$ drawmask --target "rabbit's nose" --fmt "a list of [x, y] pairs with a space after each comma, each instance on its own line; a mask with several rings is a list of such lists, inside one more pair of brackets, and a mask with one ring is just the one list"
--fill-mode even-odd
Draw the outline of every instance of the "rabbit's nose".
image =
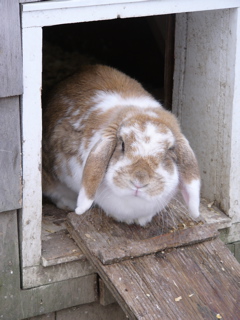
[[147, 171], [145, 170], [135, 170], [133, 174], [133, 179], [130, 181], [138, 188], [142, 188], [148, 185], [149, 183], [149, 175]]

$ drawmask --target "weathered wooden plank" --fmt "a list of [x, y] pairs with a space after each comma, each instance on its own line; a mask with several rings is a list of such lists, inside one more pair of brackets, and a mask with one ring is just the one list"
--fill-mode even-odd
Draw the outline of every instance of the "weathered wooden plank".
[[240, 311], [239, 301], [240, 297], [240, 268], [238, 263], [221, 242], [217, 239], [192, 246], [181, 248], [133, 259], [123, 261], [119, 263], [108, 265], [103, 265], [94, 257], [89, 257], [94, 264], [103, 279], [119, 303], [131, 319], [169, 319], [173, 320], [178, 319], [214, 319], [219, 314], [225, 319], [235, 320]]
[[[218, 233], [216, 230], [215, 226], [197, 226], [193, 228], [189, 228], [181, 230], [178, 230], [173, 233], [169, 233], [142, 240], [135, 241], [126, 239], [126, 241], [123, 240], [124, 236], [120, 239], [118, 245], [111, 245], [111, 242], [104, 242], [101, 248], [98, 241], [98, 246], [96, 246], [96, 243], [99, 239], [94, 238], [95, 234], [92, 234], [90, 230], [89, 233], [82, 234], [80, 225], [75, 232], [75, 225], [72, 224], [73, 228], [71, 232], [75, 239], [76, 239], [74, 232], [86, 238], [84, 242], [86, 242], [92, 253], [98, 257], [103, 264], [110, 264], [125, 260], [150, 254], [155, 253], [162, 250], [179, 247], [196, 243], [204, 241], [215, 238]], [[81, 245], [78, 239], [77, 243], [81, 246]]]
[[91, 303], [93, 304], [89, 304], [83, 305], [65, 310], [60, 311], [56, 313], [56, 320], [114, 320], [127, 320], [126, 316], [117, 303], [112, 304], [104, 307], [97, 303]]
[[[108, 283], [112, 278], [115, 286], [121, 293], [131, 310], [135, 315], [137, 319], [214, 319], [218, 313], [225, 319], [235, 319], [240, 310], [239, 302], [240, 294], [240, 286], [239, 281], [240, 271], [239, 266], [222, 245], [218, 239], [213, 241], [175, 250], [166, 254], [152, 255], [141, 258], [141, 263], [136, 260], [128, 260], [114, 266], [105, 266], [109, 270], [104, 270], [108, 277]], [[135, 298], [139, 299], [137, 304]]]
[[[42, 26], [48, 26], [69, 23], [115, 19], [119, 17], [126, 18], [148, 16], [186, 12], [190, 12], [208, 10], [214, 10], [228, 8], [236, 8], [239, 4], [238, 0], [228, 0], [227, 2], [224, 0], [195, 1], [183, 0], [180, 2], [176, 0], [163, 0], [159, 1], [153, 0], [148, 0], [144, 1], [140, 0], [117, 0], [117, 4], [115, 0], [98, 0], [76, 1], [44, 1], [34, 4], [32, 3], [23, 5], [23, 11], [22, 22], [23, 28]], [[49, 13], [51, 13], [51, 19], [49, 19]]]
[[[240, 311], [240, 265], [219, 239], [204, 242], [177, 248], [173, 248], [139, 257], [131, 258], [107, 265], [102, 263], [101, 255], [103, 242], [115, 243], [113, 247], [106, 244], [107, 250], [117, 249], [116, 242], [121, 248], [126, 242], [129, 244], [136, 239], [143, 239], [154, 233], [151, 224], [147, 228], [136, 227], [131, 228], [125, 224], [115, 222], [104, 215], [98, 214], [99, 220], [93, 221], [97, 217], [88, 213], [84, 216], [78, 217], [85, 234], [78, 229], [71, 233], [89, 260], [93, 263], [99, 274], [117, 301], [131, 319], [162, 319], [166, 320], [185, 319], [214, 319], [220, 316], [224, 319], [235, 320]], [[84, 226], [90, 223], [95, 229], [94, 238], [91, 228], [87, 231]], [[205, 226], [199, 225], [192, 226], [186, 225], [193, 233], [196, 228]], [[74, 217], [74, 213], [67, 216], [71, 222]], [[160, 231], [159, 237], [164, 237], [164, 233]], [[95, 247], [88, 241], [91, 237]], [[173, 239], [176, 231], [172, 232]], [[124, 239], [124, 235], [129, 239]]]
[[41, 264], [22, 268], [22, 285], [24, 289], [34, 287], [65, 280], [85, 276], [95, 272], [91, 264], [85, 257], [82, 252], [70, 236], [66, 229], [65, 223], [66, 217], [66, 212], [57, 208], [49, 203], [45, 203], [45, 200], [43, 205], [42, 230], [42, 249]]
[[14, 0], [10, 0], [6, 1], [1, 1], [0, 7], [1, 7], [0, 13], [1, 17], [0, 22], [0, 37], [1, 41], [0, 60], [0, 97], [16, 96], [22, 94], [22, 66], [21, 43], [21, 37], [20, 18], [19, 5], [18, 1]]
[[[169, 248], [178, 247], [191, 244], [213, 238], [217, 236], [216, 226], [210, 225], [203, 225], [203, 221], [195, 222], [182, 213], [182, 209], [172, 202], [168, 207], [157, 216], [153, 220], [146, 228], [135, 225], [128, 225], [116, 222], [111, 218], [107, 217], [100, 209], [96, 208], [89, 211], [80, 217], [73, 213], [69, 214], [68, 224], [72, 234], [79, 246], [83, 245], [104, 264], [110, 264], [127, 259], [157, 252]], [[167, 222], [167, 218], [174, 215], [174, 219]]]
[[[0, 319], [17, 319], [17, 316], [11, 317], [11, 311], [8, 315], [9, 310], [13, 309], [13, 300], [16, 307], [16, 303], [19, 303], [19, 290], [15, 290], [20, 287], [19, 257], [18, 248], [17, 219], [17, 215], [16, 211], [9, 211], [7, 212], [2, 212], [0, 215], [0, 275]], [[14, 310], [12, 313], [16, 313]]]
[[240, 242], [238, 242], [234, 244], [234, 255], [239, 262], [240, 264]]
[[71, 239], [67, 230], [63, 230], [58, 232], [51, 234], [47, 240], [42, 241], [42, 265], [45, 267], [59, 264], [73, 261], [85, 259], [85, 257], [75, 242]]
[[21, 198], [22, 194], [21, 179], [21, 158], [20, 135], [20, 126], [19, 103], [19, 97], [9, 97], [7, 98], [0, 98], [0, 212], [10, 210], [16, 209], [21, 207]]
[[47, 313], [40, 316], [33, 317], [24, 319], [25, 320], [56, 320], [56, 313], [54, 312], [50, 312], [52, 313]]
[[41, 0], [19, 0], [19, 3], [27, 3], [34, 2], [43, 1]]
[[240, 208], [239, 203], [240, 185], [239, 181], [240, 171], [240, 128], [239, 124], [240, 112], [239, 104], [240, 100], [240, 94], [239, 85], [240, 81], [239, 64], [240, 46], [239, 42], [240, 30], [240, 12], [238, 8], [228, 10], [218, 10], [180, 14], [176, 16], [175, 49], [175, 64], [173, 98], [173, 111], [178, 117], [183, 131], [196, 154], [199, 164], [202, 181], [202, 186], [201, 190], [202, 196], [218, 203], [225, 213], [232, 217], [234, 222], [240, 221]]
[[99, 280], [99, 301], [102, 306], [106, 306], [115, 302], [117, 302], [116, 301], [112, 294], [106, 286], [104, 282], [100, 277]]
[[56, 320], [56, 314], [57, 313], [53, 312], [51, 313], [50, 313], [40, 316], [37, 317], [37, 319], [32, 318], [29, 320], [34, 320], [32, 319], [37, 320]]
[[[96, 274], [71, 279], [53, 283], [27, 290], [21, 290], [19, 253], [17, 215], [17, 211], [8, 211], [0, 214], [0, 301], [0, 319], [7, 320], [17, 320], [35, 316], [78, 305], [94, 302], [98, 300], [97, 291], [97, 278]], [[46, 268], [46, 273], [48, 268]]]
[[40, 264], [41, 256], [41, 229], [42, 217], [41, 162], [42, 116], [41, 104], [42, 56], [42, 28], [29, 28], [22, 30], [23, 67], [23, 77], [24, 93], [21, 100], [22, 104], [22, 138], [23, 142], [22, 146], [23, 160], [23, 206], [21, 214], [21, 238], [20, 236], [22, 252], [21, 257], [23, 267], [35, 266]]
[[43, 206], [42, 233], [42, 265], [45, 267], [78, 260], [84, 260], [85, 258], [83, 254], [79, 248], [73, 240], [67, 231], [65, 223], [67, 215], [65, 211], [57, 208], [52, 204], [44, 202]]
[[34, 315], [45, 314], [57, 310], [59, 310], [78, 305], [92, 302], [97, 301], [98, 297], [97, 290], [97, 274], [93, 274], [88, 276], [72, 279], [67, 280], [49, 285], [42, 286], [38, 288], [33, 288], [30, 290], [21, 290], [21, 305], [23, 311], [19, 310], [23, 315], [20, 319]]
[[95, 270], [90, 262], [86, 259], [75, 261], [71, 261], [73, 262], [59, 264], [55, 266], [43, 267], [42, 265], [25, 268], [22, 269], [22, 276], [23, 278], [22, 285], [24, 289], [27, 289], [38, 286], [42, 286], [48, 284], [67, 280], [85, 276], [92, 274], [96, 271]]
[[53, 313], [50, 313], [38, 316], [25, 319], [23, 320], [56, 320], [56, 316], [55, 312], [51, 312]]

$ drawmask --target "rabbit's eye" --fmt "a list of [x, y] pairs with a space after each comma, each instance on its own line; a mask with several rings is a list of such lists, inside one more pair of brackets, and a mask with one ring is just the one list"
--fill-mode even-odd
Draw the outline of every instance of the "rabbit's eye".
[[175, 152], [175, 146], [174, 145], [170, 147], [169, 146], [167, 153], [168, 157], [169, 155], [173, 161], [176, 161], [177, 160], [177, 156]]
[[122, 152], [126, 151], [125, 150], [125, 144], [122, 140]]

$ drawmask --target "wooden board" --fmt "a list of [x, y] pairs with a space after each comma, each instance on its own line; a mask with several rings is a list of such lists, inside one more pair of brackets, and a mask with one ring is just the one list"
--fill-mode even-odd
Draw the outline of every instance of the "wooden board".
[[[240, 174], [240, 128], [239, 124], [240, 114], [239, 102], [240, 98], [240, 90], [238, 86], [240, 82], [240, 63], [239, 59], [240, 51], [239, 33], [240, 10], [216, 10], [201, 12], [184, 13], [176, 15], [174, 79], [172, 112], [178, 117], [182, 129], [198, 159], [202, 181], [201, 195], [211, 202], [215, 200], [225, 213], [231, 217], [234, 224], [240, 221], [240, 208], [239, 204], [240, 186], [239, 180]], [[239, 235], [233, 241], [240, 240]], [[232, 148], [234, 144], [234, 153]]]
[[64, 1], [41, 1], [37, 3], [26, 3], [22, 5], [22, 24], [23, 28], [49, 26], [60, 24], [105, 20], [120, 18], [127, 18], [158, 15], [177, 13], [224, 9], [227, 8], [235, 8], [239, 6], [239, 0], [221, 0], [195, 1], [183, 0], [180, 2], [177, 0], [126, 0], [83, 0], [70, 1], [66, 0]]
[[92, 304], [87, 304], [79, 306], [69, 309], [62, 310], [57, 312], [56, 315], [56, 320], [114, 320], [127, 320], [127, 319], [124, 313], [121, 309], [119, 305], [116, 303], [106, 306], [102, 306], [98, 303], [90, 303]]
[[106, 306], [110, 304], [115, 303], [116, 301], [112, 294], [106, 286], [104, 282], [100, 277], [99, 280], [99, 302], [102, 306]]
[[42, 230], [42, 256], [41, 258], [43, 267], [53, 266], [64, 263], [72, 261], [81, 260], [85, 260], [85, 257], [82, 252], [76, 244], [72, 239], [66, 229], [65, 223], [66, 219], [66, 211], [56, 208], [53, 204], [47, 203], [44, 199], [43, 205]]
[[[18, 220], [17, 211], [8, 211], [0, 214], [0, 320], [19, 320], [75, 306], [94, 302], [98, 300], [98, 292], [97, 275], [93, 273], [85, 276], [80, 276], [70, 279], [71, 275], [70, 270], [65, 267], [68, 275], [68, 279], [63, 281], [56, 281], [49, 275], [48, 268], [42, 271], [48, 276], [47, 284], [42, 286], [39, 284], [34, 288], [26, 290], [22, 290], [21, 285], [21, 272], [19, 259], [18, 226]], [[57, 273], [58, 266], [54, 269]], [[42, 275], [37, 274], [41, 277]]]
[[69, 213], [69, 222], [72, 235], [77, 232], [78, 243], [81, 247], [81, 242], [104, 264], [109, 264], [135, 257], [153, 253], [170, 248], [184, 246], [216, 237], [218, 233], [215, 226], [211, 225], [204, 225], [202, 220], [193, 221], [183, 212], [184, 207], [180, 206], [179, 202], [172, 202], [167, 208], [154, 218], [150, 224], [144, 228], [135, 224], [129, 225], [117, 222], [111, 218], [106, 216], [99, 208], [92, 209], [80, 217], [73, 213]]
[[[95, 209], [77, 217], [73, 212], [68, 215], [68, 229], [77, 243], [92, 263], [111, 292], [130, 319], [162, 319], [166, 320], [187, 319], [216, 319], [222, 317], [222, 319], [235, 320], [240, 311], [240, 266], [230, 252], [219, 239], [210, 239], [215, 237], [216, 233], [211, 227], [185, 219], [185, 221], [176, 218], [168, 220], [166, 228], [167, 215], [162, 220], [160, 215], [145, 228], [116, 222]], [[181, 233], [187, 242], [190, 238], [185, 238], [186, 229], [188, 234], [198, 234], [193, 242], [202, 241], [193, 245], [189, 245], [181, 239]], [[156, 245], [166, 236], [170, 244], [169, 249], [157, 249]], [[129, 257], [129, 248], [131, 242], [138, 243], [137, 255]], [[153, 246], [153, 250], [145, 251], [145, 241]], [[105, 260], [107, 251], [114, 251], [110, 255], [112, 260]], [[182, 247], [173, 248], [174, 241]], [[143, 249], [143, 254], [139, 255], [141, 244]], [[181, 221], [186, 226], [181, 230]], [[118, 254], [122, 250], [128, 254]], [[165, 220], [165, 226], [159, 224]], [[169, 246], [166, 242], [164, 248]]]
[[62, 230], [49, 235], [48, 239], [42, 242], [42, 264], [44, 267], [51, 266], [55, 266], [58, 264], [74, 261], [85, 260], [85, 257], [79, 248], [76, 244], [71, 238], [67, 230]]
[[240, 268], [236, 261], [218, 239], [191, 246], [172, 250], [171, 252], [165, 253], [160, 253], [139, 258], [127, 260], [122, 262], [106, 266], [97, 264], [99, 273], [112, 292], [115, 297], [127, 313], [131, 319], [201, 319], [215, 319], [219, 313], [223, 319], [230, 319], [235, 320], [240, 311], [239, 300], [240, 302]]
[[19, 3], [27, 3], [34, 2], [43, 1], [41, 0], [19, 0]]
[[21, 162], [20, 129], [19, 101], [18, 97], [9, 97], [7, 98], [0, 98], [0, 212], [16, 209], [21, 207], [22, 190], [21, 181]]
[[42, 52], [42, 28], [28, 28], [22, 30], [23, 71], [23, 80], [24, 92], [21, 98], [21, 113], [22, 142], [22, 156], [23, 190], [23, 200], [21, 214], [20, 226], [21, 254], [21, 263], [23, 268], [39, 265], [41, 261], [41, 234], [42, 212], [42, 175], [41, 171], [42, 163], [42, 111], [41, 106]]
[[21, 37], [20, 18], [19, 5], [18, 1], [14, 0], [8, 0], [6, 1], [1, 1], [0, 6], [0, 12], [1, 16], [0, 23], [0, 37], [1, 41], [0, 60], [0, 97], [16, 96], [22, 94], [22, 65], [21, 42]]
[[89, 275], [95, 272], [91, 264], [70, 236], [66, 229], [65, 222], [67, 215], [65, 211], [57, 208], [52, 204], [43, 199], [42, 234], [41, 232], [42, 247], [41, 264], [22, 268], [22, 288], [27, 289], [52, 283], [64, 281]]

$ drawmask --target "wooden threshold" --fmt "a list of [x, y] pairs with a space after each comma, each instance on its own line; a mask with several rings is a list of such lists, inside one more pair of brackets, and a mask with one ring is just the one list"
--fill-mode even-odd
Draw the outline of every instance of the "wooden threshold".
[[[85, 259], [85, 256], [73, 240], [66, 227], [66, 221], [68, 212], [58, 209], [54, 205], [44, 201], [43, 208], [42, 231], [42, 255], [41, 260], [44, 267], [52, 266], [64, 263]], [[212, 204], [209, 204], [206, 200], [202, 199], [200, 208], [201, 214], [204, 219], [209, 226], [211, 225], [216, 226], [217, 230], [226, 228], [231, 225], [231, 219], [221, 212], [217, 207]], [[201, 223], [199, 223], [199, 232], [201, 229]], [[193, 238], [195, 236], [190, 233], [189, 236]], [[209, 231], [213, 227], [209, 227]], [[132, 255], [130, 251], [128, 255]], [[172, 246], [175, 246], [174, 242]]]
[[204, 225], [202, 221], [196, 222], [192, 221], [186, 217], [183, 221], [168, 221], [164, 216], [168, 214], [166, 210], [163, 215], [155, 217], [152, 222], [144, 228], [135, 224], [129, 225], [123, 223], [119, 223], [112, 219], [107, 217], [100, 209], [93, 209], [80, 217], [73, 213], [69, 213], [68, 218], [68, 228], [71, 234], [79, 246], [86, 249], [99, 259], [102, 264], [110, 264], [138, 257], [155, 253], [167, 249], [185, 246], [211, 239], [216, 238], [218, 234], [216, 227], [212, 225]]
[[56, 265], [63, 263], [70, 262], [78, 260], [85, 259], [85, 257], [82, 252], [73, 240], [67, 231], [65, 221], [66, 223], [67, 212], [64, 211], [57, 208], [52, 204], [48, 203], [44, 203], [43, 208], [42, 231], [42, 265], [45, 267]]

